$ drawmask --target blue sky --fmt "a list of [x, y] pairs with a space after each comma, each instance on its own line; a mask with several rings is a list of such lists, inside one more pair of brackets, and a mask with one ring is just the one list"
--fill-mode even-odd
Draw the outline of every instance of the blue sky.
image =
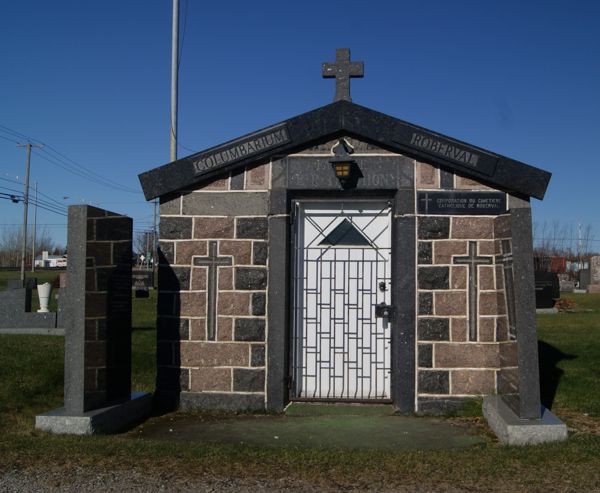
[[[351, 82], [354, 102], [553, 172], [545, 201], [534, 200], [534, 222], [592, 225], [600, 252], [600, 174], [597, 149], [600, 138], [600, 3], [591, 1], [460, 1], [402, 2], [396, 1], [208, 2], [181, 0], [179, 133], [180, 157], [332, 102], [335, 82], [321, 79], [321, 62], [334, 60], [336, 47], [350, 47], [353, 60], [365, 61], [365, 78]], [[9, 180], [24, 176], [25, 151], [12, 142], [26, 140], [8, 132], [6, 127], [50, 145], [44, 152], [33, 152], [31, 178], [56, 208], [84, 201], [133, 216], [136, 230], [151, 226], [152, 207], [144, 201], [136, 175], [169, 161], [170, 58], [171, 0], [67, 1], [21, 0], [0, 6], [0, 126], [0, 193], [21, 187]], [[64, 171], [66, 158], [135, 193], [101, 185]], [[60, 244], [66, 241], [66, 218], [40, 209], [38, 217]], [[0, 199], [0, 224], [21, 224], [22, 206]]]

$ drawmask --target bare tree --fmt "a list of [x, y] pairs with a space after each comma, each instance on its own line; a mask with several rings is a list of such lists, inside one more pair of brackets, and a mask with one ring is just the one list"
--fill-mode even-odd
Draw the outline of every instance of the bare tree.
[[542, 270], [546, 270], [550, 268], [551, 257], [562, 257], [571, 262], [571, 269], [572, 273], [582, 268], [586, 260], [593, 255], [594, 234], [591, 224], [582, 225], [578, 223], [576, 233], [573, 223], [562, 224], [555, 219], [550, 225], [546, 220], [542, 224], [536, 223], [533, 224], [534, 245], [534, 254], [536, 258], [536, 267]]
[[[12, 227], [4, 226], [0, 234], [0, 267], [17, 267], [20, 265], [22, 240], [22, 229], [19, 227]], [[35, 256], [40, 255], [44, 251], [52, 252], [57, 249], [63, 249], [55, 243], [47, 229], [45, 227], [37, 230], [36, 239]], [[31, 249], [28, 247], [25, 262], [29, 267], [33, 261]], [[32, 245], [33, 239], [33, 232], [28, 233], [28, 245]]]

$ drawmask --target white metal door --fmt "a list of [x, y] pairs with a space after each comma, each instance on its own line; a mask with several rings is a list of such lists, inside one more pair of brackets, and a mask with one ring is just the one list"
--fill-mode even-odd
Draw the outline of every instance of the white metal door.
[[390, 319], [375, 317], [375, 304], [390, 304], [391, 260], [391, 210], [388, 202], [297, 202], [296, 209], [294, 324], [292, 366], [293, 381], [292, 398], [344, 400], [390, 399]]

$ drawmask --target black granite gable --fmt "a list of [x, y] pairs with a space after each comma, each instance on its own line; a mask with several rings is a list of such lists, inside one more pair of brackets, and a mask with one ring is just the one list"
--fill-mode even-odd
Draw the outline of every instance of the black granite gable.
[[149, 200], [252, 163], [260, 162], [275, 156], [285, 155], [343, 135], [355, 137], [388, 150], [433, 163], [514, 194], [542, 199], [548, 186], [551, 174], [545, 171], [445, 136], [347, 101], [338, 101], [258, 131], [143, 173], [139, 177], [145, 196]]

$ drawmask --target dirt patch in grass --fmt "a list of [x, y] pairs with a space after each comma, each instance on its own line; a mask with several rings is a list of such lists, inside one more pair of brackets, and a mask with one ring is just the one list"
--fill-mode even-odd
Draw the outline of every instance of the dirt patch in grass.
[[562, 407], [555, 410], [555, 414], [566, 423], [570, 434], [588, 434], [600, 436], [600, 419], [593, 417], [586, 413], [583, 413]]

